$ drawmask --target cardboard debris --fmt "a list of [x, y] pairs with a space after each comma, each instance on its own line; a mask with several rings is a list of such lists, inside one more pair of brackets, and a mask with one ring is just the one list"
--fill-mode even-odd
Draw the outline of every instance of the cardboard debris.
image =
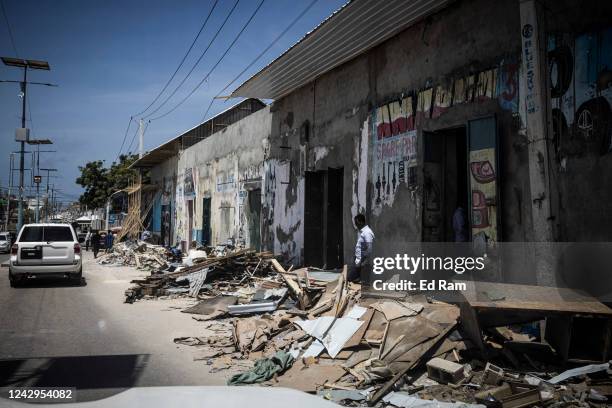
[[[560, 299], [530, 299], [524, 296], [549, 294], [549, 290], [528, 288], [519, 302], [508, 291], [506, 296], [495, 296], [508, 288], [520, 293], [525, 286], [487, 283], [472, 293], [468, 290], [465, 301], [454, 305], [421, 296], [363, 298], [361, 285], [348, 282], [346, 266], [341, 272], [323, 271], [282, 265], [272, 254], [245, 249], [206, 249], [206, 256], [195, 252], [189, 261], [178, 264], [151, 261], [150, 247], [133, 245], [127, 248], [137, 253], [134, 257], [140, 265], [158, 264], [147, 278], [135, 281], [127, 297], [133, 301], [148, 296], [194, 296], [200, 301], [183, 311], [202, 321], [203, 332], [174, 339], [175, 343], [195, 349], [194, 359], [203, 362], [210, 372], [237, 368], [244, 371], [253, 369], [256, 361], [268, 361], [280, 353], [296, 360], [289, 369], [277, 372], [264, 384], [292, 388], [319, 394], [340, 404], [372, 406], [382, 402], [397, 407], [463, 407], [492, 406], [508, 407], [537, 405], [566, 406], [590, 404], [604, 406], [612, 392], [609, 364], [597, 364], [564, 370], [571, 355], [593, 355], [578, 346], [607, 344], [607, 330], [583, 330], [588, 339], [559, 348], [551, 347], [552, 326], [559, 337], [554, 339], [560, 344], [569, 339], [580, 339], [581, 332], [555, 318], [568, 315], [571, 323], [589, 329], [600, 321], [578, 320], [593, 317], [607, 319], [612, 313], [606, 306], [586, 296], [557, 308]], [[117, 259], [132, 259], [127, 250]], [[592, 333], [601, 335], [591, 342]], [[608, 351], [598, 353], [604, 359]]]

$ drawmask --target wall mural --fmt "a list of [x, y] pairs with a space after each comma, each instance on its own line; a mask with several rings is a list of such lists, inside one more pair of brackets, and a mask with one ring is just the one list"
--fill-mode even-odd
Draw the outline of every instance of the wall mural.
[[576, 35], [564, 33], [549, 35], [547, 43], [553, 123], [553, 143], [559, 156], [578, 155], [589, 153], [598, 155], [612, 152], [612, 27], [600, 31]]
[[379, 214], [383, 204], [392, 205], [395, 192], [402, 182], [413, 187], [417, 182], [416, 172], [417, 160], [417, 138], [416, 127], [426, 119], [440, 117], [453, 106], [468, 103], [479, 103], [489, 100], [496, 100], [502, 109], [518, 113], [518, 85], [519, 63], [514, 60], [503, 60], [495, 67], [471, 74], [454, 78], [448, 78], [445, 83], [404, 94], [399, 100], [395, 100], [377, 108], [372, 112], [371, 129], [372, 162], [370, 181], [374, 187], [372, 198], [374, 214]]
[[490, 245], [498, 241], [497, 232], [496, 195], [495, 152], [495, 148], [487, 148], [483, 149], [470, 151], [469, 158], [472, 214], [472, 240], [476, 243], [480, 241], [483, 245], [488, 243]]
[[[401, 183], [405, 184], [416, 183], [416, 175], [415, 168], [417, 164], [417, 137], [416, 130], [410, 130], [400, 133], [400, 125], [389, 127], [390, 132], [385, 131], [378, 133], [373, 143], [372, 150], [372, 175], [375, 182], [375, 206], [382, 205], [382, 203], [390, 204], [389, 200], [392, 198], [396, 190]], [[399, 123], [397, 119], [394, 123]], [[413, 178], [409, 175], [413, 173]]]

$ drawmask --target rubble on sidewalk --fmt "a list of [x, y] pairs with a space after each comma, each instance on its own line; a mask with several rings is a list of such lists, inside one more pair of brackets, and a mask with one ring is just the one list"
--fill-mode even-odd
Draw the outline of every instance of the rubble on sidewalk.
[[149, 244], [143, 241], [127, 241], [114, 244], [110, 253], [104, 253], [96, 259], [98, 263], [104, 265], [117, 265], [134, 266], [140, 269], [149, 270], [156, 270], [167, 267], [169, 263], [167, 259], [168, 254], [168, 250], [162, 246]]
[[[609, 348], [611, 343], [591, 343], [570, 329], [560, 330], [559, 337], [583, 341], [566, 348], [578, 353], [579, 344], [590, 345], [584, 355], [601, 357], [598, 364], [572, 366], [562, 351], [548, 343], [558, 340], [550, 330], [544, 330], [548, 319], [559, 328], [550, 298], [537, 304], [514, 302], [505, 297], [478, 303], [472, 299], [456, 304], [439, 301], [420, 294], [392, 298], [363, 298], [360, 284], [348, 282], [346, 266], [343, 271], [321, 271], [314, 268], [287, 269], [270, 254], [246, 250], [210, 251], [187, 265], [183, 264], [154, 271], [145, 279], [135, 281], [134, 298], [179, 293], [196, 298], [198, 302], [182, 311], [201, 323], [197, 333], [173, 340], [195, 351], [194, 359], [208, 367], [210, 372], [225, 372], [230, 384], [258, 384], [293, 388], [314, 393], [343, 405], [357, 406], [434, 407], [525, 407], [606, 406], [612, 394], [612, 371], [606, 359], [609, 349], [595, 350], [599, 346]], [[590, 317], [581, 312], [588, 310], [607, 325], [612, 312], [604, 305], [591, 299], [589, 304], [560, 305], [561, 313], [569, 313], [573, 319]], [[602, 340], [608, 338], [605, 330], [599, 332]]]

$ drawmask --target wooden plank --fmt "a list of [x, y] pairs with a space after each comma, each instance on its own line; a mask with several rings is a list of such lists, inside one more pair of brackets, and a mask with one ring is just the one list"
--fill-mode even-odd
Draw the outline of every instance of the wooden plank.
[[[554, 313], [565, 313], [596, 314], [612, 316], [612, 309], [600, 302], [595, 298], [583, 292], [567, 288], [547, 287], [541, 286], [472, 281], [453, 281], [466, 284], [467, 289], [461, 292], [466, 300], [473, 308], [480, 309], [515, 310]], [[487, 293], [498, 293], [503, 295], [504, 299], [493, 301], [487, 297]]]

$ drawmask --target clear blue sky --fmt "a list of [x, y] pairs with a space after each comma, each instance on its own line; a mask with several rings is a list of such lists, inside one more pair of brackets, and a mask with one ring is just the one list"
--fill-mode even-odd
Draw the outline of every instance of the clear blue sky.
[[[48, 60], [52, 71], [34, 71], [29, 73], [29, 80], [55, 83], [60, 87], [30, 86], [28, 90], [32, 121], [27, 122], [34, 138], [51, 138], [56, 144], [42, 149], [58, 153], [41, 153], [41, 167], [59, 168], [58, 178], [50, 180], [65, 193], [61, 200], [68, 201], [77, 197], [81, 190], [74, 181], [78, 174], [78, 166], [90, 161], [100, 159], [110, 163], [116, 158], [130, 116], [145, 108], [154, 98], [174, 71], [199, 29], [212, 5], [212, 0], [155, 0], [93, 1], [71, 0], [46, 1], [28, 0], [2, 0], [20, 57]], [[309, 4], [311, 0], [266, 0], [254, 20], [207, 82], [184, 104], [171, 114], [150, 124], [145, 137], [145, 150], [150, 149], [199, 123], [212, 97], [256, 56]], [[158, 113], [164, 113], [196, 86], [220, 56], [258, 5], [259, 0], [241, 0], [237, 8], [201, 63], [177, 94]], [[8, 180], [8, 154], [19, 149], [14, 137], [15, 128], [20, 126], [21, 103], [18, 84], [0, 83], [0, 185], [6, 188]], [[231, 90], [289, 47], [343, 4], [347, 0], [319, 0], [309, 12], [233, 86]], [[180, 81], [204, 49], [236, 0], [220, 0], [205, 30], [166, 94]], [[14, 56], [4, 16], [0, 15], [0, 56]], [[0, 79], [20, 80], [23, 72], [0, 64]], [[226, 108], [237, 101], [216, 101], [209, 116]], [[135, 127], [131, 127], [127, 145], [130, 141]], [[130, 150], [137, 150], [137, 139]]]

